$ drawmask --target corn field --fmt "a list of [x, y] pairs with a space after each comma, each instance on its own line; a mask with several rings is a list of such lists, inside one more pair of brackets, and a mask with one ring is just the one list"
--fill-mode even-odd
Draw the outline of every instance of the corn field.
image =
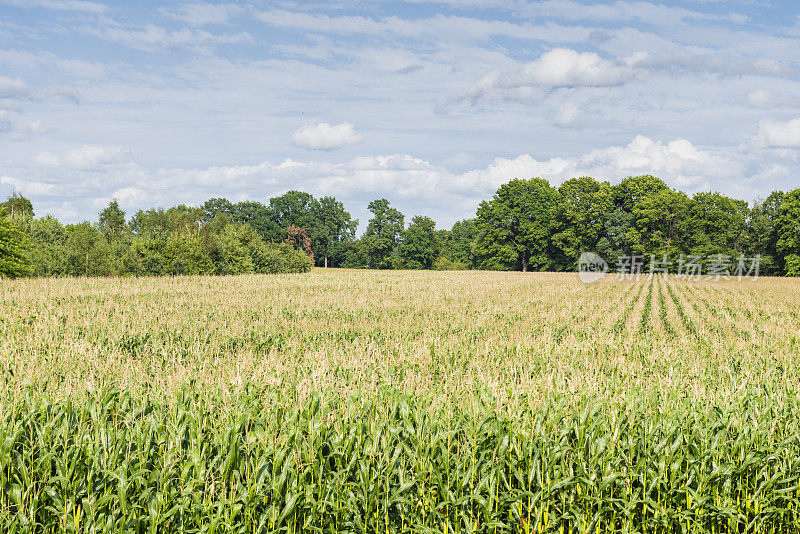
[[39, 279], [0, 281], [0, 487], [1, 532], [299, 532], [745, 533], [800, 531], [800, 375], [794, 355], [800, 351], [800, 296], [796, 279], [694, 281], [657, 277], [582, 285], [574, 274], [315, 270], [308, 274], [116, 279]]

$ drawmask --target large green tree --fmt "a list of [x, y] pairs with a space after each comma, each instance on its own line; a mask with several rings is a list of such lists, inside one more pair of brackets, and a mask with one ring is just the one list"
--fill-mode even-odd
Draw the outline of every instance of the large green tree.
[[631, 211], [632, 223], [626, 236], [629, 245], [632, 252], [647, 257], [653, 256], [674, 258], [679, 255], [688, 251], [688, 239], [690, 224], [690, 213], [692, 201], [685, 193], [666, 188], [654, 192], [637, 200]]
[[608, 182], [598, 182], [588, 176], [566, 180], [558, 189], [558, 204], [555, 216], [555, 232], [551, 239], [556, 252], [555, 267], [559, 270], [569, 270], [574, 269], [582, 252], [590, 251], [597, 252], [599, 241], [604, 235], [606, 217], [612, 208], [613, 204], [612, 188]]
[[796, 189], [785, 194], [779, 208], [777, 220], [777, 250], [782, 255], [785, 268], [785, 273], [789, 276], [800, 276], [800, 189]]
[[126, 220], [124, 211], [119, 206], [118, 201], [114, 198], [104, 210], [100, 212], [98, 225], [101, 232], [109, 241], [113, 241], [122, 237], [126, 229]]
[[[232, 205], [231, 209], [230, 218], [234, 222], [246, 224], [255, 230], [264, 240], [271, 241], [281, 241], [285, 236], [285, 227], [282, 227], [272, 219], [272, 215], [268, 207], [260, 202], [254, 201], [242, 201]], [[225, 211], [219, 210], [218, 214], [227, 214]]]
[[400, 211], [392, 207], [387, 199], [376, 199], [368, 204], [368, 210], [374, 215], [369, 221], [364, 235], [360, 241], [371, 268], [394, 268], [393, 257], [394, 253], [401, 240], [404, 229], [404, 216]]
[[736, 200], [715, 192], [701, 192], [694, 195], [691, 206], [688, 231], [691, 239], [692, 253], [705, 257], [720, 254], [731, 256], [738, 256], [744, 252], [745, 242], [747, 235], [747, 221], [750, 210], [748, 203], [742, 200]]
[[346, 254], [346, 244], [354, 240], [358, 221], [352, 219], [350, 214], [341, 202], [330, 196], [320, 198], [315, 208], [316, 212], [314, 213], [316, 220], [314, 225], [315, 233], [312, 237], [312, 247], [316, 256], [324, 268], [329, 266], [329, 259], [333, 260], [332, 264], [337, 267], [344, 261]]
[[269, 237], [268, 241], [281, 242], [286, 236], [286, 229], [290, 226], [298, 227], [304, 229], [313, 241], [317, 236], [317, 214], [319, 210], [319, 203], [310, 193], [292, 190], [280, 196], [271, 198], [267, 210], [268, 215], [272, 223], [272, 233]]
[[405, 231], [402, 241], [398, 248], [398, 252], [406, 267], [410, 269], [431, 269], [441, 249], [435, 230], [435, 223], [431, 218], [423, 216], [414, 216], [409, 226]]
[[558, 207], [558, 192], [545, 180], [538, 178], [530, 179], [514, 179], [500, 187], [491, 200], [482, 202], [477, 210], [477, 224], [480, 234], [475, 247], [476, 260], [480, 268], [499, 270], [545, 270], [552, 267], [552, 260], [550, 254], [550, 240], [555, 214]]
[[[647, 256], [653, 255], [661, 257], [666, 254], [669, 258], [687, 252], [689, 247], [688, 232], [692, 200], [684, 193], [670, 189], [662, 180], [650, 175], [640, 175], [626, 178], [611, 188], [616, 212], [616, 230], [626, 226], [624, 253]], [[607, 239], [599, 248], [616, 248], [606, 225]]]
[[11, 219], [10, 214], [4, 206], [0, 210], [0, 277], [7, 278], [15, 278], [20, 276], [24, 276], [31, 273], [32, 269], [28, 255], [28, 238], [17, 223]]

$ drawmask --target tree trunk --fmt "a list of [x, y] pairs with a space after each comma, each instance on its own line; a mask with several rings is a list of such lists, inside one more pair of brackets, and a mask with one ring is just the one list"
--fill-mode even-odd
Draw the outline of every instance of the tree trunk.
[[523, 256], [522, 259], [522, 271], [524, 272], [528, 272], [528, 261], [527, 257]]
[[327, 268], [328, 266], [328, 259], [327, 254], [324, 258], [324, 267]]

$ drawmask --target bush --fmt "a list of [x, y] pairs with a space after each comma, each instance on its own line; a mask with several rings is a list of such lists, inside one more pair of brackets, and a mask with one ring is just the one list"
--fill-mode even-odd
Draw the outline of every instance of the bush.
[[433, 270], [443, 271], [462, 270], [466, 270], [469, 268], [467, 264], [460, 262], [456, 261], [452, 261], [442, 256], [436, 258], [433, 264]]
[[168, 262], [168, 269], [170, 274], [181, 275], [210, 274], [214, 272], [214, 267], [203, 240], [199, 236], [187, 231], [176, 231], [171, 234], [167, 240], [164, 249], [164, 254]]
[[286, 243], [272, 243], [258, 242], [253, 244], [251, 251], [252, 260], [255, 268], [255, 272], [264, 274], [281, 273], [301, 273], [310, 271], [312, 264], [312, 260], [304, 253], [295, 249]]
[[236, 224], [229, 224], [219, 235], [217, 246], [216, 274], [226, 275], [250, 273], [255, 271], [254, 264], [251, 253], [254, 244], [262, 239], [248, 226]]

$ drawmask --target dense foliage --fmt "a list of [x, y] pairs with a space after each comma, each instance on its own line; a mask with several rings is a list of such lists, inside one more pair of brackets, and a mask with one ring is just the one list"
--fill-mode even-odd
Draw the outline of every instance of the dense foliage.
[[10, 217], [6, 216], [6, 207], [0, 209], [0, 277], [12, 278], [24, 275], [30, 273], [30, 264], [27, 254], [27, 237], [21, 229]]
[[[712, 257], [759, 259], [759, 274], [800, 276], [800, 190], [773, 193], [752, 205], [714, 192], [701, 192], [691, 196], [668, 187], [662, 180], [652, 176], [625, 177], [617, 186], [585, 177], [571, 179], [554, 188], [544, 179], [514, 179], [500, 187], [492, 199], [480, 203], [475, 218], [456, 222], [450, 230], [436, 230], [433, 219], [415, 215], [406, 228], [404, 215], [386, 199], [375, 199], [367, 206], [372, 215], [361, 238], [356, 237], [357, 222], [337, 199], [328, 196], [318, 199], [307, 193], [292, 190], [263, 204], [255, 201], [232, 202], [223, 198], [212, 198], [199, 207], [181, 206], [137, 212], [129, 221], [115, 200], [99, 215], [98, 224], [83, 223], [63, 226], [51, 216], [34, 219], [31, 202], [15, 193], [5, 204], [6, 216], [27, 233], [28, 246], [17, 240], [15, 266], [6, 276], [26, 274], [24, 255], [30, 260], [33, 275], [184, 274], [275, 272], [275, 261], [303, 269], [286, 247], [266, 243], [285, 243], [307, 255], [316, 266], [392, 269], [572, 271], [583, 252], [595, 252], [617, 268], [621, 257], [639, 256], [645, 265], [653, 258], [673, 264], [695, 256], [701, 263]], [[283, 253], [286, 261], [273, 259]]]
[[760, 274], [800, 274], [800, 189], [788, 193], [776, 192], [750, 206], [747, 202], [730, 198], [715, 192], [700, 192], [691, 197], [668, 187], [662, 180], [652, 176], [628, 177], [615, 185], [585, 177], [567, 180], [556, 189], [541, 179], [515, 180], [501, 186], [491, 201], [481, 203], [476, 219], [477, 234], [470, 259], [478, 269], [573, 271], [582, 252], [595, 252], [616, 267], [622, 257], [640, 256], [645, 265], [655, 257], [664, 263], [677, 263], [683, 258], [697, 257], [701, 261], [721, 256], [735, 262], [737, 258], [760, 258]]
[[[3, 265], [15, 265], [13, 270], [3, 269], [0, 274], [11, 277], [29, 273], [40, 276], [70, 276], [218, 274], [305, 272], [311, 268], [311, 261], [306, 254], [284, 242], [268, 243], [247, 224], [235, 222], [224, 216], [209, 220], [201, 209], [182, 206], [165, 210], [139, 211], [128, 223], [117, 202], [113, 201], [100, 215], [98, 224], [83, 223], [63, 225], [50, 215], [40, 218], [16, 216], [0, 218], [0, 256]], [[15, 243], [16, 256], [11, 253], [8, 243]]]

